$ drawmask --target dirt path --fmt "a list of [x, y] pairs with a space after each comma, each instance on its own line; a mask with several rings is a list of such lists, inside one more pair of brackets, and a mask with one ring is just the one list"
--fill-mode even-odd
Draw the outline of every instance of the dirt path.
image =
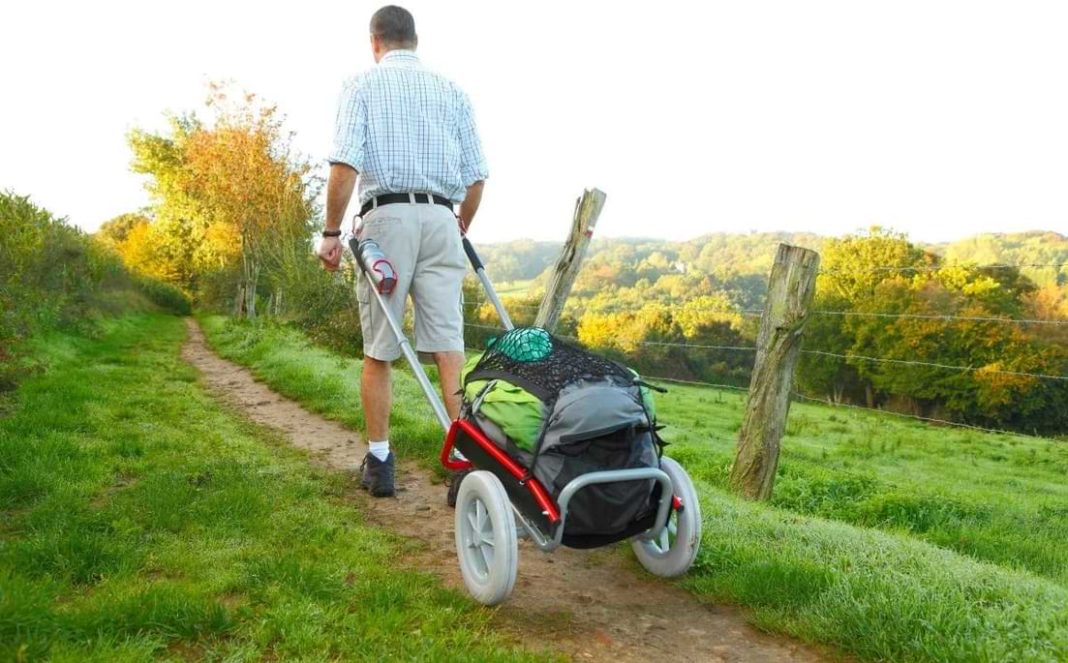
[[[497, 623], [536, 649], [550, 648], [579, 660], [622, 661], [674, 660], [685, 661], [822, 661], [818, 652], [788, 639], [767, 635], [746, 624], [739, 609], [704, 605], [683, 590], [633, 570], [623, 556], [611, 550], [579, 551], [562, 548], [549, 556], [521, 540], [519, 573], [513, 597], [497, 611]], [[366, 450], [356, 433], [308, 411], [256, 381], [249, 370], [220, 358], [208, 347], [197, 323], [188, 318], [189, 337], [181, 356], [200, 370], [209, 388], [255, 422], [281, 431], [294, 444], [330, 467], [349, 471], [358, 466]], [[400, 462], [397, 499], [360, 499], [360, 508], [372, 523], [418, 541], [416, 565], [440, 576], [447, 585], [463, 589], [454, 547], [453, 511], [445, 505], [445, 490], [412, 462]]]

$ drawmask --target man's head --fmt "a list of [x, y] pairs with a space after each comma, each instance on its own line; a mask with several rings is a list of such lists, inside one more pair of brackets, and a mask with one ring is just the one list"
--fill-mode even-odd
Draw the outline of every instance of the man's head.
[[375, 12], [372, 17], [370, 22], [371, 44], [375, 62], [379, 62], [382, 56], [389, 51], [397, 49], [415, 50], [418, 40], [415, 30], [414, 18], [411, 13], [401, 7], [393, 5], [387, 5]]

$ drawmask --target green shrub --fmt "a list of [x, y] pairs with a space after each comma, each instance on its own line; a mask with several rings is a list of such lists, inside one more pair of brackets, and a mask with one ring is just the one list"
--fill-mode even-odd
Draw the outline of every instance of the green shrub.
[[190, 300], [182, 291], [173, 285], [139, 275], [134, 277], [138, 291], [154, 304], [166, 311], [180, 315], [189, 315], [193, 312]]
[[12, 388], [27, 372], [30, 364], [21, 358], [18, 348], [25, 339], [50, 329], [63, 328], [92, 332], [101, 316], [148, 308], [153, 305], [174, 313], [189, 314], [189, 301], [173, 287], [143, 276], [131, 275], [113, 250], [35, 204], [27, 197], [8, 192], [0, 193], [0, 344], [0, 391]]

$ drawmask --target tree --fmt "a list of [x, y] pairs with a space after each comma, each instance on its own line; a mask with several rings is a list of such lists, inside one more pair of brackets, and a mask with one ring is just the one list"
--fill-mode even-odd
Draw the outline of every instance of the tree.
[[[234, 95], [227, 86], [212, 84], [208, 100], [209, 122], [192, 115], [171, 117], [169, 133], [162, 135], [136, 131], [130, 135], [134, 170], [150, 176], [148, 188], [154, 199], [155, 225], [169, 229], [161, 252], [181, 266], [171, 274], [191, 289], [205, 276], [236, 274], [235, 312], [255, 318], [257, 295], [264, 271], [280, 272], [285, 262], [307, 255], [314, 194], [309, 182], [310, 164], [291, 151], [291, 135], [283, 132], [283, 121], [275, 106], [267, 105], [250, 93]], [[277, 280], [271, 284], [275, 292], [281, 287]]]
[[150, 219], [141, 213], [128, 213], [123, 214], [103, 223], [93, 236], [96, 240], [117, 251], [128, 238], [131, 232], [136, 228], [150, 225]]
[[937, 263], [937, 257], [926, 253], [909, 243], [904, 235], [873, 226], [865, 233], [826, 240], [821, 252], [822, 266], [816, 289], [825, 297], [833, 296], [848, 302], [857, 302], [870, 299], [876, 287], [889, 276], [921, 272]]
[[[843, 359], [831, 355], [844, 355], [851, 350], [854, 340], [853, 335], [847, 329], [842, 318], [834, 315], [818, 313], [810, 317], [805, 330], [805, 343], [808, 350], [827, 354], [803, 354], [799, 362], [796, 377], [799, 386], [803, 391], [822, 395], [833, 404], [864, 398], [863, 384], [855, 368]], [[817, 292], [815, 308], [822, 311], [844, 311], [850, 309], [850, 303], [844, 298], [831, 294]]]
[[1050, 293], [1042, 294], [1020, 270], [1007, 265], [980, 266], [958, 262], [945, 263], [938, 257], [908, 243], [905, 237], [874, 228], [867, 233], [828, 240], [824, 246], [824, 266], [818, 282], [817, 313], [808, 328], [808, 348], [819, 352], [805, 355], [798, 373], [802, 389], [823, 395], [832, 401], [853, 400], [917, 414], [1003, 427], [1055, 429], [1066, 420], [1053, 403], [1060, 402], [1056, 384], [1029, 374], [1063, 374], [1063, 345], [1053, 344], [1046, 328], [1014, 324], [1013, 319], [1028, 315], [1040, 301], [1049, 316]]

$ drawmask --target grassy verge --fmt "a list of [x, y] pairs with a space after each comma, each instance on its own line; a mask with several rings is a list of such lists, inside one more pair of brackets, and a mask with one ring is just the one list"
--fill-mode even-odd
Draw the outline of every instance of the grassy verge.
[[[772, 503], [782, 509], [909, 535], [1002, 566], [1031, 572], [1068, 586], [1068, 442], [1014, 435], [994, 435], [962, 429], [947, 429], [885, 415], [794, 403], [791, 412], [780, 471]], [[685, 463], [690, 472], [718, 488], [725, 488], [745, 395], [672, 385], [670, 396], [662, 399], [661, 414], [672, 426], [666, 434], [675, 444], [671, 452]]]
[[230, 660], [472, 660], [531, 660], [488, 627], [489, 613], [422, 573], [397, 568], [408, 544], [365, 525], [346, 497], [352, 482], [340, 474], [312, 469], [303, 455], [271, 440], [270, 434], [226, 413], [196, 385], [196, 373], [177, 357], [185, 328], [176, 317], [132, 317], [107, 324], [97, 339], [55, 335], [35, 344], [35, 354], [48, 369], [24, 382], [9, 399], [0, 426], [0, 660], [122, 661], [152, 658]]
[[[1066, 544], [1057, 538], [1066, 480], [1058, 471], [1062, 450], [1053, 443], [1029, 438], [990, 438], [969, 432], [961, 448], [953, 447], [957, 433], [893, 422], [875, 414], [848, 417], [827, 408], [799, 407], [793, 411], [776, 502], [766, 506], [737, 500], [721, 490], [732, 437], [740, 420], [740, 398], [711, 390], [678, 388], [659, 402], [662, 418], [673, 423], [671, 452], [695, 475], [705, 512], [704, 537], [697, 565], [682, 583], [700, 597], [750, 606], [761, 627], [836, 646], [870, 660], [974, 661], [1055, 661], [1068, 659], [1068, 592], [1057, 564]], [[203, 321], [211, 342], [227, 357], [249, 366], [275, 388], [336, 419], [358, 426], [358, 363], [312, 347], [295, 331], [232, 324], [219, 317]], [[431, 459], [441, 440], [421, 396], [409, 375], [397, 374], [395, 415], [407, 452]], [[950, 540], [954, 514], [977, 538], [988, 537], [983, 547]], [[990, 458], [998, 449], [1036, 459], [1036, 468]], [[987, 518], [972, 518], [962, 505], [975, 505]], [[945, 545], [982, 558], [982, 552], [1005, 566], [972, 558]], [[1027, 556], [1028, 540], [1034, 541], [1037, 554]]]

